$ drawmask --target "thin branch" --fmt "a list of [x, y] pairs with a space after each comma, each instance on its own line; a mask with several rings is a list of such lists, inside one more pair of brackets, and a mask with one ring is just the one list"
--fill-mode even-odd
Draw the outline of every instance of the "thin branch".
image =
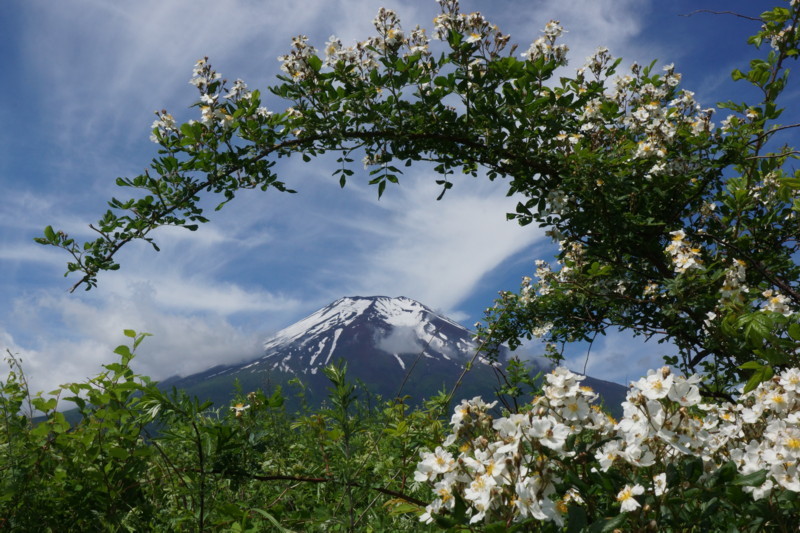
[[774, 127], [762, 133], [754, 139], [747, 144], [749, 145], [759, 142], [774, 133], [784, 130], [796, 128], [800, 127], [800, 123], [792, 124]]
[[800, 154], [800, 151], [794, 150], [790, 151], [756, 156], [750, 156], [745, 158], [745, 160], [770, 159], [784, 157], [792, 155]]
[[762, 18], [744, 15], [733, 11], [720, 11], [705, 9], [699, 9], [686, 14], [679, 14], [679, 16], [688, 17], [698, 14], [730, 15], [756, 22], [762, 22]]
[[[270, 475], [245, 474], [245, 477], [259, 481], [291, 481], [313, 483], [326, 483], [336, 481], [333, 477], [315, 477], [297, 476], [276, 474]], [[423, 501], [394, 490], [378, 487], [373, 487], [354, 482], [344, 482], [344, 484], [351, 487], [364, 488], [377, 491], [386, 495], [395, 497], [416, 505], [423, 506], [427, 506], [428, 502]], [[218, 470], [213, 470], [206, 473], [225, 474], [225, 472]]]

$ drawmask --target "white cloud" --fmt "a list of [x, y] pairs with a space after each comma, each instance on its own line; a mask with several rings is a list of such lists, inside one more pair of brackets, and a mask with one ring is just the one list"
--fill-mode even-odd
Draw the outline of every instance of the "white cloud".
[[363, 225], [371, 236], [365, 239], [356, 264], [352, 286], [361, 292], [387, 291], [394, 295], [405, 295], [446, 311], [456, 310], [458, 305], [472, 290], [482, 277], [512, 255], [531, 247], [543, 238], [543, 231], [533, 226], [522, 228], [506, 220], [505, 214], [514, 210], [516, 200], [507, 198], [502, 183], [492, 183], [486, 180], [458, 182], [439, 203], [435, 199], [440, 190], [431, 176], [420, 175], [409, 178], [407, 183], [392, 191], [382, 202], [385, 216], [367, 221], [356, 217], [352, 222], [354, 226]]
[[[63, 294], [56, 296], [40, 293], [15, 303], [23, 312], [7, 328], [19, 329], [38, 330], [42, 334], [24, 339], [14, 339], [8, 330], [0, 330], [0, 344], [21, 356], [33, 390], [51, 390], [62, 383], [82, 380], [100, 371], [101, 365], [117, 360], [113, 347], [131, 342], [122, 333], [125, 328], [153, 334], [141, 346], [134, 365], [135, 370], [160, 380], [176, 373], [184, 375], [204, 370], [218, 364], [228, 364], [255, 358], [260, 355], [264, 338], [280, 324], [280, 314], [296, 312], [297, 302], [272, 298], [261, 327], [242, 328], [235, 325], [228, 316], [218, 310], [203, 312], [185, 310], [188, 305], [214, 307], [191, 299], [181, 301], [184, 308], [175, 312], [156, 298], [157, 292], [145, 284], [131, 287], [123, 294], [107, 291], [101, 295], [91, 294], [83, 298]], [[269, 325], [270, 314], [274, 323]], [[242, 291], [233, 287], [233, 292]]]
[[[28, 4], [25, 11], [22, 48], [25, 60], [36, 70], [41, 83], [48, 88], [41, 102], [57, 126], [50, 129], [62, 144], [95, 147], [95, 141], [139, 142], [147, 138], [153, 110], [169, 107], [180, 117], [197, 92], [187, 83], [194, 63], [205, 55], [227, 77], [241, 77], [254, 88], [273, 83], [279, 64], [276, 57], [288, 50], [291, 37], [301, 33], [312, 35], [320, 49], [330, 33], [361, 37], [381, 3], [367, 0], [306, 0], [301, 7], [291, 2], [254, 2], [243, 0], [191, 0], [175, 1], [143, 0], [127, 3], [111, 3], [94, 0], [78, 0], [69, 4]], [[402, 8], [405, 13], [415, 13], [416, 9]], [[431, 11], [435, 4], [426, 4]]]
[[642, 41], [636, 40], [651, 9], [652, 2], [648, 0], [544, 0], [533, 5], [527, 2], [510, 2], [509, 9], [498, 12], [496, 20], [501, 30], [512, 35], [512, 41], [520, 44], [519, 52], [523, 52], [533, 40], [540, 36], [542, 27], [551, 19], [558, 20], [567, 32], [561, 39], [570, 49], [569, 57], [571, 69], [580, 67], [586, 58], [599, 46], [607, 46], [613, 55], [625, 57], [627, 61], [640, 60]]

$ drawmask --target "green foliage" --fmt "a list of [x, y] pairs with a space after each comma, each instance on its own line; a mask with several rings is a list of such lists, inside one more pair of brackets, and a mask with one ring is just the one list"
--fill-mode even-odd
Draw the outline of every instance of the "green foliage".
[[[284, 399], [280, 390], [267, 397], [259, 390], [244, 394], [229, 408], [214, 408], [178, 391], [162, 392], [148, 378], [134, 374], [129, 365], [135, 349], [145, 336], [126, 330], [133, 343], [114, 350], [121, 360], [105, 366], [106, 371], [83, 383], [67, 384], [47, 397], [30, 395], [19, 360], [9, 354], [10, 373], [0, 387], [0, 466], [0, 513], [3, 528], [18, 531], [383, 531], [423, 531], [416, 517], [430, 491], [411, 482], [420, 447], [430, 447], [444, 437], [439, 404], [411, 411], [401, 402], [378, 402], [370, 409], [357, 398], [361, 390], [347, 381], [345, 367], [330, 366], [324, 371], [331, 381], [330, 405], [315, 412], [289, 414], [283, 409]], [[80, 411], [80, 420], [72, 426], [56, 408], [64, 409], [70, 403]]]

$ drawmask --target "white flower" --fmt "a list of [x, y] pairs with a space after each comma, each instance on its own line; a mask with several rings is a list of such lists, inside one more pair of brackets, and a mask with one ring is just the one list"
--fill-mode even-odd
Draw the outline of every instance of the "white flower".
[[451, 453], [441, 447], [437, 447], [433, 453], [427, 452], [422, 452], [421, 455], [422, 460], [417, 464], [417, 468], [414, 474], [414, 479], [419, 482], [428, 481], [432, 481], [438, 476], [452, 471], [455, 467], [455, 460]]
[[482, 39], [482, 35], [480, 33], [472, 32], [467, 38], [465, 41], [468, 43], [474, 43], [479, 41]]
[[630, 485], [626, 485], [623, 490], [618, 493], [617, 497], [617, 501], [621, 502], [620, 512], [626, 512], [633, 511], [641, 506], [638, 501], [633, 497], [636, 495], [640, 495], [644, 493], [644, 487], [638, 484], [637, 484], [632, 487]]
[[531, 437], [538, 439], [543, 445], [557, 451], [561, 451], [566, 441], [570, 434], [570, 428], [567, 426], [558, 422], [553, 418], [549, 416], [545, 418], [539, 418], [532, 420], [530, 429], [528, 433]]
[[564, 419], [573, 421], [574, 420], [583, 420], [590, 413], [590, 407], [588, 402], [582, 397], [568, 397], [564, 402], [562, 407], [560, 408], [559, 412]]
[[267, 119], [271, 117], [274, 113], [270, 111], [266, 108], [267, 107], [261, 106], [256, 109], [255, 114], [259, 117], [263, 119]]
[[526, 430], [529, 426], [529, 416], [526, 414], [517, 413], [497, 419], [493, 423], [493, 428], [497, 431], [499, 436], [504, 439], [512, 439], [516, 444], [524, 435]]
[[250, 405], [246, 405], [241, 403], [238, 403], [231, 407], [231, 410], [235, 412], [235, 417], [237, 418], [241, 417], [244, 411], [250, 408]]
[[761, 486], [757, 487], [753, 487], [747, 486], [743, 487], [743, 491], [751, 493], [754, 500], [758, 500], [770, 494], [774, 485], [773, 481], [771, 479], [767, 479]]
[[433, 514], [439, 514], [443, 509], [448, 510], [453, 510], [456, 501], [453, 492], [453, 479], [447, 477], [434, 485], [434, 492], [437, 498], [427, 506], [425, 512], [420, 517], [420, 521], [429, 524], [433, 522]]
[[234, 100], [247, 99], [251, 96], [251, 92], [247, 91], [247, 86], [242, 79], [236, 79], [233, 86], [230, 90], [224, 97], [227, 99]]
[[479, 475], [474, 479], [464, 491], [464, 496], [479, 512], [471, 518], [470, 523], [474, 523], [484, 518], [486, 512], [490, 507], [492, 499], [492, 491], [496, 485], [493, 477], [486, 475]]
[[546, 36], [554, 39], [562, 35], [564, 31], [558, 20], [552, 20], [548, 22], [543, 30], [543, 32]]
[[644, 107], [639, 107], [636, 111], [632, 113], [632, 116], [640, 122], [644, 122], [648, 120], [650, 116], [648, 110]]
[[602, 471], [605, 472], [609, 469], [620, 454], [621, 441], [617, 440], [612, 440], [605, 443], [595, 454], [595, 458], [599, 463]]
[[647, 377], [643, 378], [632, 384], [638, 388], [647, 399], [656, 400], [666, 397], [669, 393], [673, 383], [673, 377], [668, 367], [664, 367], [657, 371], [649, 370]]
[[791, 392], [800, 393], [800, 371], [796, 368], [792, 368], [786, 370], [780, 374], [779, 383], [787, 392]]
[[780, 463], [772, 466], [770, 473], [780, 485], [789, 490], [795, 492], [800, 492], [800, 479], [798, 476], [797, 465], [792, 463]]
[[325, 63], [330, 66], [335, 64], [338, 59], [339, 52], [342, 48], [342, 43], [335, 35], [331, 35], [326, 43], [325, 48], [326, 59]]
[[789, 306], [789, 299], [776, 291], [770, 289], [763, 291], [762, 294], [766, 299], [761, 310], [768, 312], [775, 312], [787, 317], [793, 314], [792, 310]]
[[170, 114], [162, 111], [161, 113], [157, 113], [158, 119], [152, 123], [151, 130], [157, 130], [157, 132], [151, 133], [150, 140], [155, 143], [160, 142], [157, 133], [164, 136], [172, 132], [178, 131], [174, 117]]
[[699, 404], [701, 399], [699, 388], [696, 384], [701, 380], [700, 376], [696, 375], [689, 378], [676, 378], [668, 394], [669, 399], [673, 400], [683, 406], [691, 406]]
[[667, 492], [666, 473], [660, 473], [653, 477], [653, 481], [654, 493], [656, 496], [660, 496]]

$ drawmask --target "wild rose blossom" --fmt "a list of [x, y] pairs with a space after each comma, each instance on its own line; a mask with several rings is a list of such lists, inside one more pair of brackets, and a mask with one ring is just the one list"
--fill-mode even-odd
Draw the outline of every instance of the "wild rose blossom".
[[[701, 457], [708, 473], [732, 460], [741, 475], [764, 471], [768, 477], [760, 486], [744, 488], [756, 501], [780, 490], [800, 491], [800, 369], [789, 369], [747, 393], [741, 393], [737, 403], [704, 404], [699, 392], [700, 376], [675, 376], [668, 367], [649, 371], [646, 377], [631, 383], [620, 421], [615, 422], [591, 404], [599, 396], [579, 383], [584, 378], [560, 366], [546, 376], [542, 395], [532, 401], [528, 411], [495, 418], [489, 412], [496, 403], [487, 404], [478, 397], [460, 402], [451, 420], [454, 432], [433, 452], [422, 452], [414, 480], [432, 485], [436, 496], [421, 516], [421, 521], [432, 522], [434, 515], [452, 510], [456, 493], [466, 504], [471, 524], [500, 517], [518, 522], [529, 518], [563, 524], [569, 501], [582, 506], [585, 498], [576, 486], [561, 494], [556, 490], [576, 453], [575, 442], [597, 442], [592, 471], [605, 472], [616, 466], [650, 467], [650, 478], [631, 479], [612, 496], [622, 513], [640, 510], [644, 498], [659, 497], [671, 490], [666, 475], [667, 466], [687, 456]], [[457, 457], [448, 451], [449, 446], [460, 446]]]

